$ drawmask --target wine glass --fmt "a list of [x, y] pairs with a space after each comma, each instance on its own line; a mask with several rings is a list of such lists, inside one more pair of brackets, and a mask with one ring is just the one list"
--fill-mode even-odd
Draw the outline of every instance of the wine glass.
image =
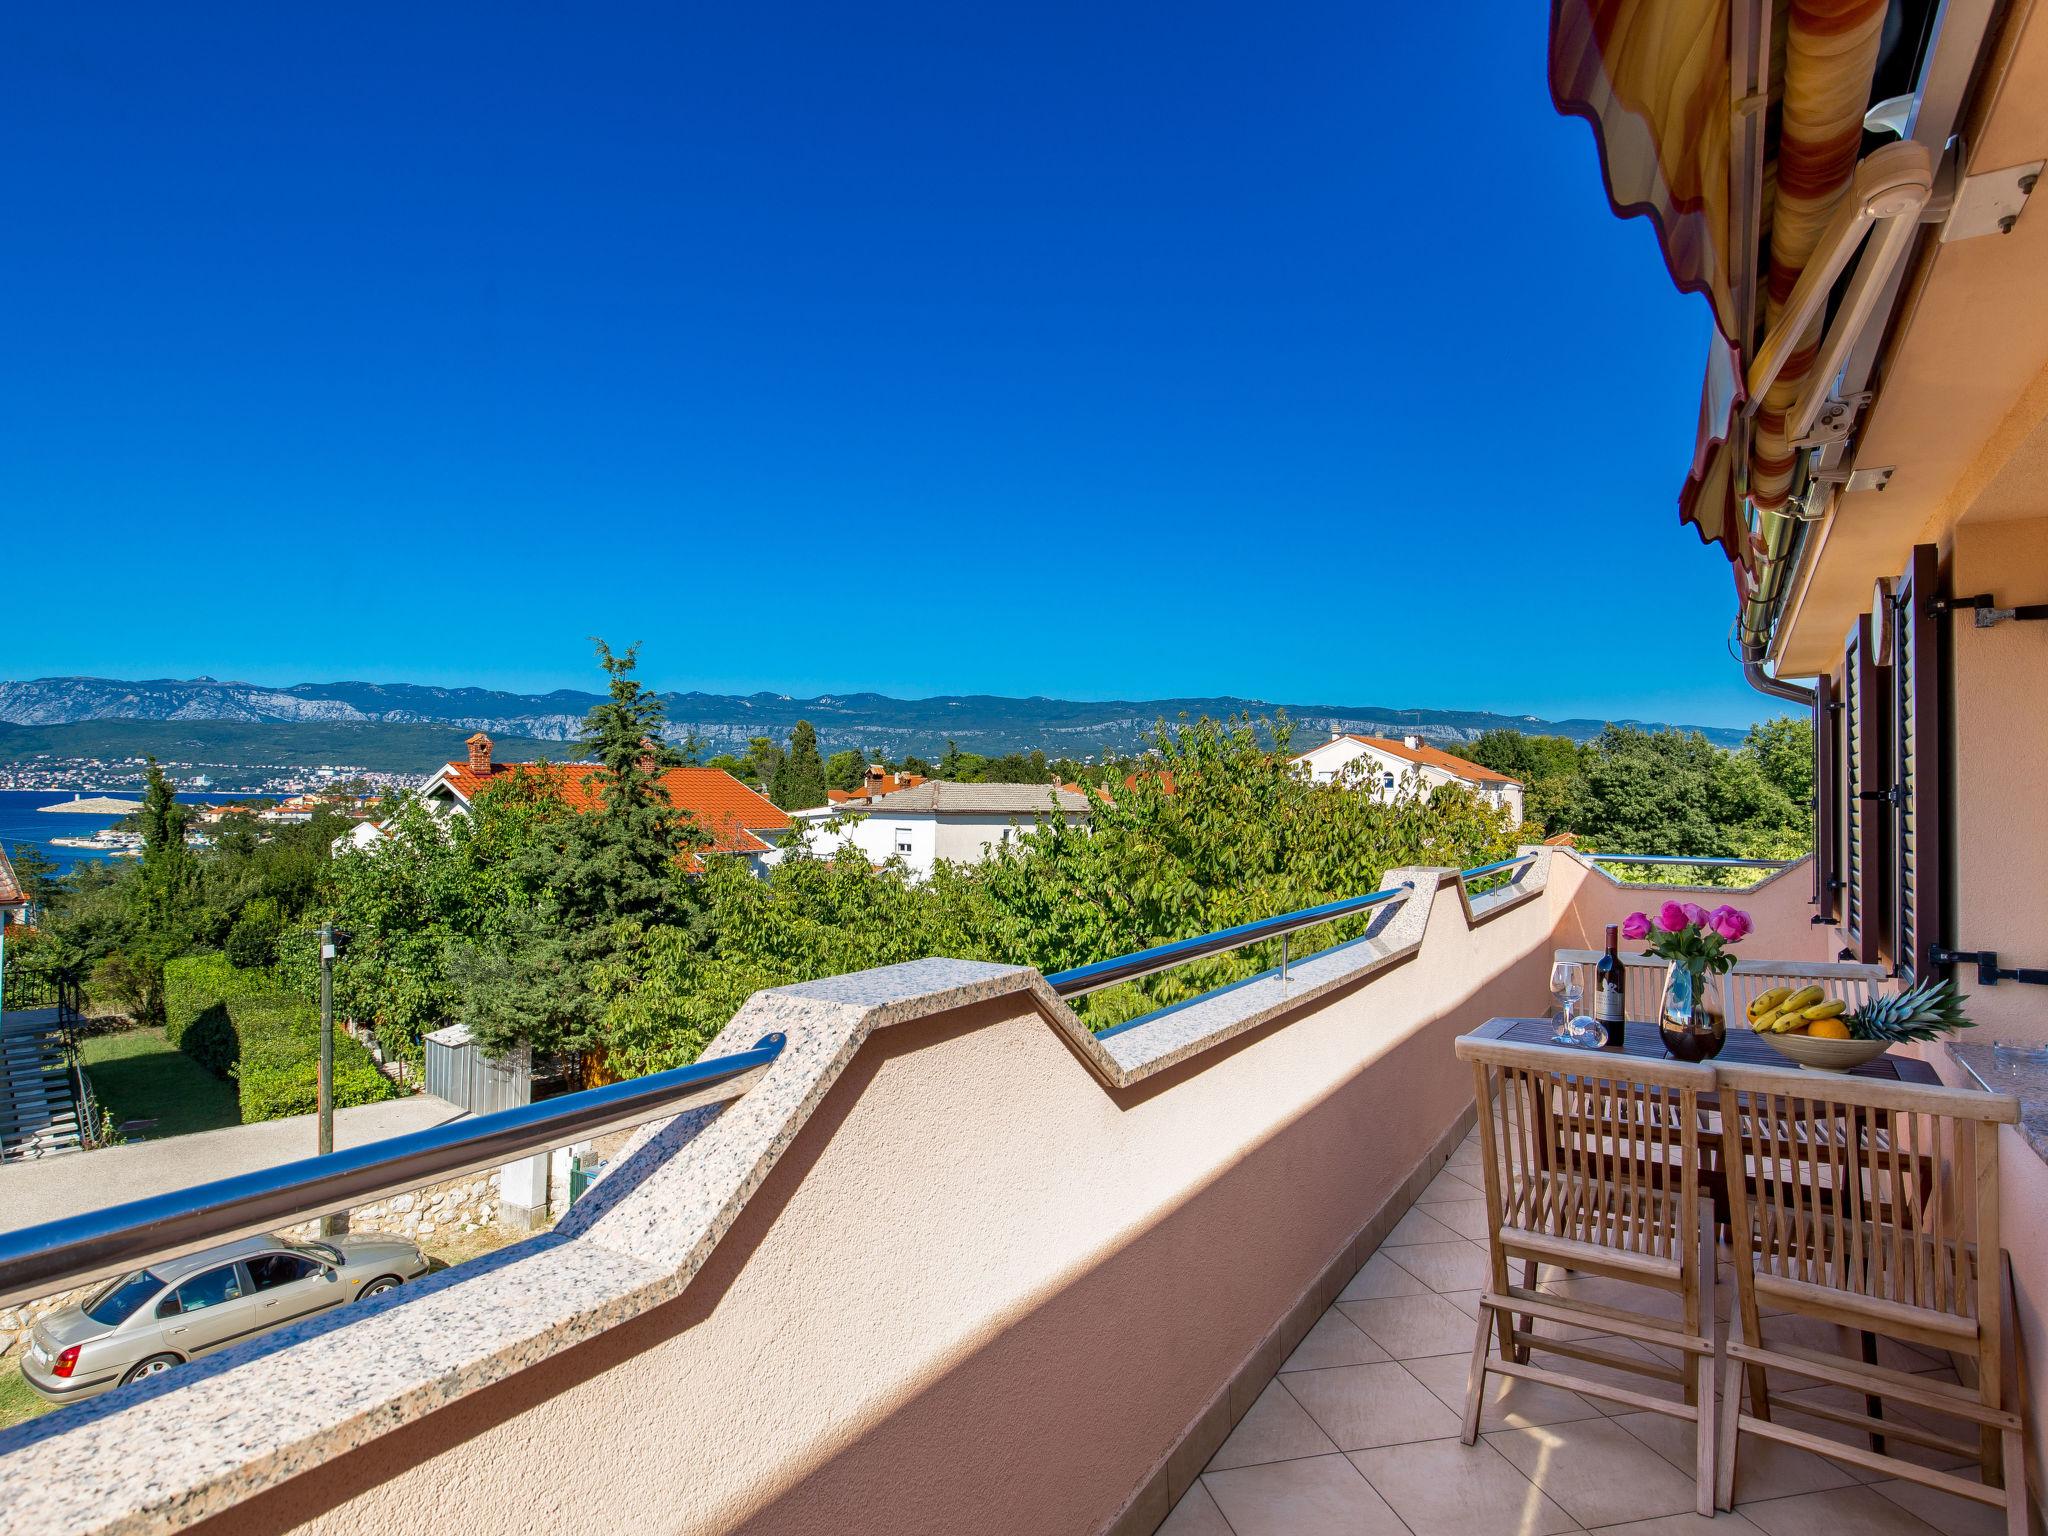
[[1557, 1002], [1558, 1025], [1552, 1036], [1553, 1043], [1584, 1048], [1598, 1048], [1606, 1045], [1606, 1030], [1596, 1021], [1578, 1012], [1582, 997], [1580, 965], [1561, 961], [1554, 964], [1550, 978], [1550, 989]]

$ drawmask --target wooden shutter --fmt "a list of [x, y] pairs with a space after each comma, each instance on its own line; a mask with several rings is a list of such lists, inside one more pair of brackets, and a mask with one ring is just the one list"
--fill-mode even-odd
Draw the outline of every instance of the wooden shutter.
[[1842, 883], [1838, 871], [1841, 837], [1839, 814], [1841, 803], [1840, 768], [1839, 675], [1823, 675], [1817, 680], [1814, 710], [1815, 768], [1814, 842], [1816, 922], [1833, 922], [1838, 914], [1838, 895]]
[[1934, 604], [1939, 595], [1938, 552], [1933, 545], [1916, 546], [1894, 589], [1893, 611], [1891, 764], [1894, 789], [1891, 811], [1892, 933], [1895, 968], [1903, 978], [1912, 978], [1924, 973], [1926, 949], [1941, 938], [1940, 754], [1939, 750], [1941, 661]]
[[1878, 691], [1878, 673], [1872, 652], [1870, 617], [1863, 614], [1852, 627], [1846, 641], [1841, 672], [1843, 688], [1843, 929], [1854, 958], [1868, 964], [1878, 960], [1880, 935], [1888, 914], [1884, 911], [1882, 873], [1885, 856], [1885, 741], [1880, 728], [1884, 715]]

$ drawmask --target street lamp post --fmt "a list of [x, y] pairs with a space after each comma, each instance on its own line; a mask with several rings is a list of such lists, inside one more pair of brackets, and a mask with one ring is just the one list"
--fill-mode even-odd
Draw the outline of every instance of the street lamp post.
[[[325, 1155], [333, 1151], [333, 1005], [332, 996], [333, 968], [336, 955], [335, 934], [331, 923], [322, 923], [320, 930], [320, 1046], [318, 1062], [317, 1098], [318, 1153]], [[341, 1229], [341, 1216], [328, 1213], [320, 1219], [323, 1235], [337, 1235]]]

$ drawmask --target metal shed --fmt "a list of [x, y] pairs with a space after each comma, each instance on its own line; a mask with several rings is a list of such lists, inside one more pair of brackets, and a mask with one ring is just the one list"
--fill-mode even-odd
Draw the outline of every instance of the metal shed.
[[530, 1051], [524, 1046], [502, 1057], [486, 1057], [472, 1039], [466, 1025], [451, 1025], [424, 1036], [426, 1091], [477, 1115], [529, 1104], [534, 1096]]

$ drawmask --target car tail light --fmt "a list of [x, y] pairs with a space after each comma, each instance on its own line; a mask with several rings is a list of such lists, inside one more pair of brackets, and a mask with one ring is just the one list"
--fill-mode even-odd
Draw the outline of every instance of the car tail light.
[[53, 1375], [62, 1378], [71, 1377], [77, 1363], [80, 1352], [80, 1346], [72, 1346], [64, 1350], [57, 1358], [53, 1366]]

